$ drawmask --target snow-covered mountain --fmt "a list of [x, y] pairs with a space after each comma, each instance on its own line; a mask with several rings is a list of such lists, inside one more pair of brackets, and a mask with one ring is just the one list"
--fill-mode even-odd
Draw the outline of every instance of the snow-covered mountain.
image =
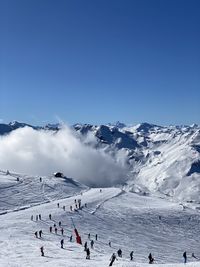
[[59, 124], [48, 124], [43, 127], [39, 126], [34, 126], [26, 123], [22, 123], [17, 121], [13, 121], [8, 124], [0, 123], [0, 135], [4, 135], [8, 134], [14, 130], [21, 128], [28, 127], [30, 127], [36, 130], [43, 130], [41, 129], [48, 130], [52, 130], [56, 131], [60, 129], [61, 125]]
[[[114, 158], [118, 159], [120, 154], [128, 167], [129, 171], [127, 183], [127, 187], [132, 191], [136, 190], [142, 193], [148, 193], [152, 192], [166, 195], [175, 199], [189, 204], [190, 203], [200, 204], [200, 126], [196, 125], [186, 126], [160, 126], [152, 124], [144, 123], [133, 126], [127, 126], [123, 123], [117, 122], [117, 123], [104, 125], [76, 124], [71, 127], [77, 132], [79, 137], [86, 145], [102, 149]], [[49, 124], [43, 127], [30, 126], [24, 123], [15, 122], [8, 124], [0, 124], [0, 134], [6, 134], [18, 128], [25, 127], [31, 127], [36, 130], [57, 131], [63, 127], [58, 124]]]
[[130, 126], [118, 127], [114, 125], [101, 126], [83, 125], [76, 125], [74, 128], [82, 134], [92, 133], [98, 140], [98, 145], [103, 146], [114, 154], [116, 151], [123, 150], [127, 157], [127, 162], [130, 168], [130, 172], [128, 184], [131, 190], [138, 190], [144, 193], [153, 192], [161, 193], [173, 197], [179, 201], [190, 203], [194, 202], [200, 205], [200, 128], [198, 125], [186, 126], [172, 126], [166, 127], [145, 123], [134, 126]]
[[[152, 252], [157, 267], [183, 267], [183, 252], [187, 251], [189, 267], [199, 267], [200, 253], [199, 239], [200, 201], [200, 129], [199, 125], [185, 126], [173, 126], [165, 127], [145, 123], [134, 126], [129, 126], [119, 123], [98, 126], [93, 125], [79, 124], [72, 126], [78, 139], [87, 146], [97, 150], [102, 150], [113, 157], [116, 161], [123, 158], [128, 169], [128, 176], [125, 182], [112, 187], [102, 188], [90, 188], [68, 177], [57, 177], [53, 175], [39, 176], [21, 174], [12, 172], [12, 165], [9, 172], [0, 167], [0, 266], [22, 267], [43, 266], [51, 267], [64, 266], [74, 267], [81, 266], [108, 266], [111, 254], [121, 248], [124, 255], [114, 262], [113, 266], [128, 267], [143, 267], [148, 266], [148, 254]], [[0, 125], [1, 135], [5, 136], [19, 128], [30, 127], [34, 130], [53, 131], [53, 136], [57, 135], [62, 126], [58, 125], [48, 125], [44, 127], [36, 127], [15, 122], [8, 125]], [[84, 247], [77, 244], [73, 223], [77, 229], [84, 245], [87, 241], [89, 248], [91, 240], [94, 240], [94, 247], [91, 251], [91, 259], [86, 261]], [[41, 229], [43, 233], [41, 238], [35, 238], [34, 233]], [[40, 256], [40, 246], [44, 247], [45, 258]], [[131, 263], [129, 253], [134, 250], [133, 262]], [[77, 208], [76, 204], [79, 199], [81, 200], [81, 209]], [[60, 249], [60, 242], [64, 238], [64, 249]], [[54, 224], [56, 224], [58, 232], [56, 235]], [[41, 220], [35, 218], [41, 213]], [[53, 233], [49, 232], [51, 225]], [[48, 218], [50, 213], [53, 219]], [[197, 258], [192, 257], [192, 252]], [[63, 227], [64, 233], [60, 233]]]

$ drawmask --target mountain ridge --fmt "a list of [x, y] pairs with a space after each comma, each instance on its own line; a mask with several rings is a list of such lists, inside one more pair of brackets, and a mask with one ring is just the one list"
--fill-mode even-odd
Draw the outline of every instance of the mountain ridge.
[[[131, 191], [139, 188], [142, 193], [160, 193], [186, 203], [193, 203], [200, 204], [200, 126], [196, 124], [189, 126], [162, 126], [146, 123], [142, 123], [135, 126], [128, 126], [118, 122], [114, 124], [101, 125], [83, 124], [75, 124], [70, 128], [76, 133], [76, 137], [80, 139], [85, 145], [93, 148], [102, 150], [113, 158], [116, 162], [123, 159], [124, 163], [128, 169], [128, 175], [126, 183]], [[15, 122], [8, 124], [0, 124], [0, 134], [3, 136], [7, 135], [13, 131], [25, 127], [30, 127], [36, 130], [53, 131], [56, 133], [62, 129], [62, 124], [49, 124], [43, 127], [39, 126], [34, 126], [24, 123]]]

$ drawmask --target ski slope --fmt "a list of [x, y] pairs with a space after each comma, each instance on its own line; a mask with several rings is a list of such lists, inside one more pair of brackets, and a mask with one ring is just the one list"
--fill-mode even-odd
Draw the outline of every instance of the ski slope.
[[7, 176], [5, 171], [0, 171], [0, 213], [9, 212], [14, 210], [25, 209], [35, 205], [39, 205], [43, 203], [49, 202], [55, 199], [64, 198], [64, 197], [73, 195], [80, 192], [82, 190], [87, 190], [87, 187], [71, 179], [66, 177], [62, 178], [57, 178], [53, 176], [46, 177], [42, 177], [42, 182], [39, 182], [41, 177], [35, 176], [23, 175], [15, 173], [9, 173]]
[[[18, 174], [20, 182], [13, 180], [13, 174], [7, 175], [1, 171], [0, 176], [0, 194], [1, 198], [0, 205], [1, 212], [0, 219], [0, 266], [22, 267], [43, 266], [53, 267], [58, 266], [67, 266], [71, 267], [82, 266], [108, 266], [111, 254], [121, 248], [123, 253], [123, 257], [114, 262], [113, 266], [134, 267], [149, 266], [147, 258], [150, 251], [155, 258], [157, 266], [172, 267], [184, 267], [182, 255], [186, 249], [189, 257], [193, 253], [200, 257], [200, 247], [199, 242], [200, 230], [199, 225], [200, 215], [198, 211], [187, 208], [167, 199], [127, 192], [121, 188], [103, 188], [101, 193], [99, 188], [90, 189], [70, 180], [64, 181], [58, 178], [45, 177], [40, 184], [38, 177], [32, 177]], [[98, 234], [98, 241], [94, 240], [94, 249], [91, 249], [91, 259], [86, 261], [83, 246], [76, 243], [71, 219], [72, 218], [81, 236], [83, 244], [86, 240], [90, 246], [87, 233], [91, 233], [91, 240]], [[60, 241], [63, 237], [58, 226], [60, 220], [64, 231], [64, 249], [60, 249]], [[83, 208], [74, 212], [75, 200], [81, 199]], [[50, 233], [49, 229], [55, 222], [58, 228], [58, 234]], [[199, 262], [190, 257], [188, 266], [200, 266]], [[34, 231], [43, 230], [42, 238], [35, 238]], [[134, 250], [134, 261], [130, 263], [129, 256], [130, 250]], [[45, 257], [40, 256], [40, 246], [44, 246]], [[40, 214], [43, 220], [36, 221], [35, 216]], [[73, 237], [72, 243], [68, 240], [72, 233]], [[52, 181], [56, 186], [49, 186]], [[34, 215], [34, 221], [31, 220], [31, 215]], [[48, 219], [51, 212], [52, 220]], [[73, 211], [70, 211], [70, 206], [73, 206]], [[107, 245], [111, 241], [111, 248]], [[66, 206], [66, 211], [61, 207]], [[8, 201], [3, 201], [4, 197]], [[60, 207], [56, 207], [58, 202]], [[17, 186], [18, 193], [15, 191]]]

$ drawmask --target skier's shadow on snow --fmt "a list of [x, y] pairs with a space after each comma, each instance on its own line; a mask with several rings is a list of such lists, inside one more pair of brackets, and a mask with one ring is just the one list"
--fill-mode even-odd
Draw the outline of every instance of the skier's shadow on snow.
[[43, 257], [48, 258], [54, 258], [50, 256], [45, 256], [47, 255], [43, 256]]

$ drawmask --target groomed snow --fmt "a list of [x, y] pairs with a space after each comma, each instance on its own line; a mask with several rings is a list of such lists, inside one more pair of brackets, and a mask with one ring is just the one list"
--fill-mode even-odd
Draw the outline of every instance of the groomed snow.
[[[41, 184], [38, 177], [18, 176], [21, 180], [17, 182], [15, 177], [0, 173], [0, 197], [0, 208], [2, 212], [0, 216], [0, 266], [23, 267], [47, 266], [51, 267], [62, 266], [74, 267], [79, 266], [108, 266], [111, 254], [121, 248], [124, 256], [118, 259], [112, 266], [134, 267], [149, 266], [147, 256], [151, 252], [155, 258], [158, 267], [179, 267], [184, 266], [182, 254], [186, 249], [189, 257], [187, 266], [193, 267], [200, 266], [199, 261], [195, 262], [191, 256], [192, 252], [199, 257], [200, 253], [200, 247], [199, 243], [200, 229], [199, 225], [200, 215], [198, 211], [183, 207], [177, 203], [164, 199], [127, 192], [120, 188], [103, 188], [101, 193], [99, 188], [89, 189], [76, 183], [72, 187], [73, 179], [70, 183], [58, 178], [44, 177]], [[82, 238], [83, 244], [86, 240], [90, 246], [87, 233], [91, 233], [91, 240], [98, 234], [98, 241], [94, 240], [94, 249], [91, 249], [91, 260], [86, 260], [83, 246], [76, 244], [71, 219], [72, 218]], [[75, 206], [75, 199], [81, 199], [83, 208], [77, 211], [70, 211], [70, 205]], [[60, 248], [61, 233], [58, 224], [61, 220], [64, 231], [64, 249]], [[49, 229], [55, 222], [58, 228], [58, 234], [49, 233]], [[43, 230], [42, 238], [35, 238], [34, 231]], [[130, 250], [134, 250], [134, 261], [130, 263], [129, 256]], [[44, 246], [45, 257], [40, 256], [40, 246]], [[35, 215], [42, 214], [42, 220], [35, 221]], [[26, 208], [22, 200], [21, 207], [18, 202], [25, 196]], [[73, 234], [73, 242], [69, 241], [70, 234]], [[51, 181], [58, 186], [49, 186]], [[110, 240], [113, 247], [107, 246]], [[42, 193], [42, 199], [36, 200]], [[34, 221], [31, 221], [31, 215], [34, 215]], [[51, 212], [52, 220], [48, 219]], [[2, 200], [7, 196], [7, 201]], [[56, 207], [59, 202], [60, 208]], [[46, 199], [49, 203], [44, 203]], [[87, 202], [87, 207], [83, 206]], [[67, 207], [63, 210], [63, 205]], [[7, 209], [10, 213], [5, 213]]]

